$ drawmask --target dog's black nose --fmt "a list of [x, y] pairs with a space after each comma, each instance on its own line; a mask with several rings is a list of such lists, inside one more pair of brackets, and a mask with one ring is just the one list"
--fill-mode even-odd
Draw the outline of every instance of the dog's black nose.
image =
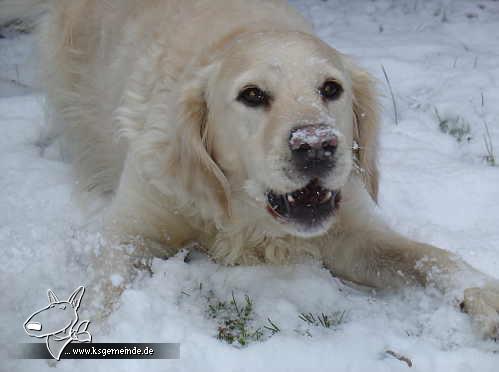
[[320, 124], [318, 125], [308, 125], [296, 128], [291, 131], [289, 142], [289, 146], [291, 150], [293, 161], [297, 170], [304, 174], [311, 176], [318, 177], [331, 170], [335, 166], [334, 156], [338, 143], [338, 139], [333, 128], [327, 125]]

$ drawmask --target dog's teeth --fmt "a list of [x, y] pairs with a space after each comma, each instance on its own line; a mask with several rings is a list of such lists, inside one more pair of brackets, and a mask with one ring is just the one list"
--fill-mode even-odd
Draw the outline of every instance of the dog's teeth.
[[328, 191], [324, 196], [321, 201], [321, 203], [324, 203], [330, 200], [332, 196], [332, 192], [330, 191]]
[[290, 194], [287, 194], [287, 198], [288, 202], [292, 203], [296, 202], [295, 201], [294, 197]]

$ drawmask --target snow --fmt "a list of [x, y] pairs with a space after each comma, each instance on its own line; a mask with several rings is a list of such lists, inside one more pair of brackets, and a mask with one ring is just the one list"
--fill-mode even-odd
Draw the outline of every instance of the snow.
[[331, 127], [311, 126], [304, 126], [293, 131], [290, 138], [289, 143], [292, 149], [296, 149], [300, 147], [304, 143], [309, 145], [314, 146], [322, 142], [329, 141], [332, 143], [336, 144], [337, 131]]
[[[70, 371], [146, 370], [179, 371], [406, 371], [408, 365], [384, 353], [388, 349], [412, 359], [414, 371], [462, 371], [495, 372], [499, 370], [499, 344], [474, 337], [467, 316], [459, 311], [453, 301], [429, 290], [410, 290], [395, 294], [379, 293], [349, 286], [334, 278], [316, 262], [307, 261], [291, 266], [221, 267], [198, 253], [186, 264], [183, 252], [168, 261], [154, 260], [151, 276], [140, 277], [124, 292], [119, 309], [100, 327], [91, 322], [89, 328], [95, 342], [181, 342], [181, 359], [157, 361], [131, 360], [100, 361], [64, 360], [56, 364], [57, 370]], [[499, 277], [499, 168], [486, 164], [484, 138], [486, 122], [493, 142], [499, 152], [499, 49], [499, 1], [479, 1], [316, 1], [292, 0], [299, 10], [314, 22], [318, 34], [337, 49], [351, 56], [378, 78], [384, 110], [381, 143], [381, 213], [394, 228], [409, 236], [456, 252], [480, 270]], [[43, 153], [38, 141], [44, 128], [41, 97], [7, 80], [32, 81], [32, 36], [23, 36], [15, 40], [0, 39], [0, 123], [3, 131], [0, 139], [0, 241], [3, 253], [0, 274], [0, 341], [5, 343], [32, 342], [22, 330], [23, 321], [35, 310], [46, 305], [46, 290], [51, 287], [60, 299], [70, 295], [75, 288], [85, 284], [90, 254], [103, 243], [99, 233], [88, 232], [71, 196], [72, 179], [69, 166], [58, 159], [55, 150]], [[248, 294], [254, 304], [254, 327], [262, 327], [269, 317], [282, 330], [272, 336], [267, 331], [263, 340], [239, 349], [216, 339], [218, 321], [208, 316], [207, 307], [210, 296], [229, 302], [233, 293], [239, 302]], [[332, 313], [345, 310], [344, 323], [330, 329], [308, 325], [297, 317], [301, 313]], [[46, 361], [2, 361], [1, 371], [53, 370]], [[469, 129], [461, 141], [438, 128], [441, 120]], [[385, 68], [393, 89], [399, 113], [399, 124], [395, 124], [392, 103], [381, 65]], [[83, 297], [82, 307], [93, 299]]]

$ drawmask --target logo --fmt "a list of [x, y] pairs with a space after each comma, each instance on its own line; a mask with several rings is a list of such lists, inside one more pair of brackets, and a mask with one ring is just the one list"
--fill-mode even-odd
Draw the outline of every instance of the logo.
[[47, 306], [34, 312], [24, 323], [24, 330], [29, 336], [39, 338], [46, 338], [46, 345], [49, 352], [54, 359], [59, 360], [64, 348], [70, 343], [74, 341], [81, 342], [92, 342], [92, 336], [87, 330], [90, 320], [79, 321], [78, 316], [78, 309], [85, 290], [84, 286], [80, 286], [72, 293], [67, 301], [60, 301], [51, 289], [47, 291], [49, 303]]

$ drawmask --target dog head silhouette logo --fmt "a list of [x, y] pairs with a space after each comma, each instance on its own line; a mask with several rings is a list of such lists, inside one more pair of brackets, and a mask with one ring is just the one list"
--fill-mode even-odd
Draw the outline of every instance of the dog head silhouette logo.
[[71, 294], [68, 300], [60, 301], [52, 290], [48, 290], [48, 295], [49, 305], [34, 312], [24, 323], [24, 330], [30, 337], [46, 338], [46, 342], [47, 348], [52, 357], [59, 360], [64, 348], [73, 341], [82, 342], [91, 342], [92, 336], [87, 330], [90, 320], [79, 321], [78, 316], [78, 309], [85, 290], [84, 286], [80, 286]]

